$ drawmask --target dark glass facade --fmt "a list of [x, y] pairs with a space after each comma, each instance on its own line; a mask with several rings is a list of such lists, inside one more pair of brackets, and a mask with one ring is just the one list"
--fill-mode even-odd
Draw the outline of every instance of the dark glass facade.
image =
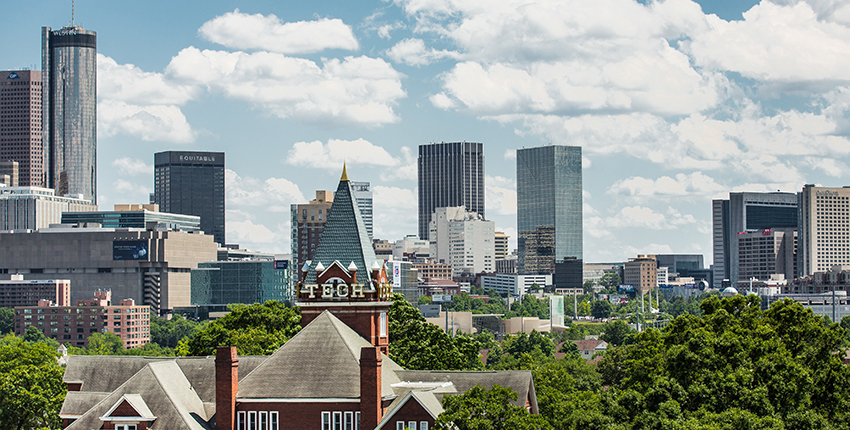
[[580, 147], [564, 146], [546, 146], [517, 150], [517, 208], [518, 254], [517, 270], [519, 274], [552, 274], [555, 270], [555, 262], [571, 257], [581, 260], [583, 256], [582, 181], [582, 156]]
[[79, 195], [95, 204], [97, 197], [97, 168], [96, 164], [97, 132], [96, 100], [97, 68], [96, 33], [77, 27], [67, 27], [54, 31], [49, 27], [43, 27], [42, 31], [43, 143], [43, 162], [46, 187], [55, 189], [57, 195], [63, 196], [68, 194]]
[[63, 212], [61, 216], [61, 224], [97, 223], [104, 228], [146, 228], [152, 226], [163, 225], [170, 229], [182, 231], [196, 231], [200, 229], [200, 218], [196, 216], [144, 211], [100, 211], [96, 212]]
[[223, 308], [232, 303], [253, 304], [273, 300], [292, 303], [293, 293], [291, 286], [291, 269], [289, 260], [279, 260], [275, 261], [250, 261], [206, 262], [198, 264], [198, 268], [191, 271], [191, 305], [214, 308]]
[[484, 168], [483, 143], [455, 142], [419, 145], [418, 171], [419, 217], [418, 233], [420, 239], [428, 239], [431, 216], [436, 208], [464, 206], [469, 211], [476, 212], [485, 218]]
[[201, 230], [214, 236], [214, 240], [221, 245], [225, 245], [225, 193], [224, 180], [225, 154], [221, 152], [189, 152], [168, 151], [155, 154], [154, 198], [161, 211], [169, 213], [201, 216]]

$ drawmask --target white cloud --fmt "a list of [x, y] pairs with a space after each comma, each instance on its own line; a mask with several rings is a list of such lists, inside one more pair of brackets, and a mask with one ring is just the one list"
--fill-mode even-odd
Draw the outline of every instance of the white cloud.
[[660, 230], [664, 229], [677, 228], [677, 226], [696, 223], [696, 218], [689, 214], [682, 214], [672, 208], [668, 208], [667, 215], [654, 211], [652, 208], [639, 206], [629, 206], [621, 209], [619, 213], [605, 220], [605, 225], [612, 228], [641, 228], [653, 230]]
[[515, 180], [499, 176], [493, 176], [485, 175], [485, 196], [486, 210], [488, 214], [509, 215], [515, 215], [517, 212], [517, 203], [516, 184]]
[[503, 158], [507, 160], [515, 160], [516, 158], [516, 149], [506, 149], [503, 155]]
[[663, 176], [655, 180], [636, 176], [617, 181], [608, 188], [607, 193], [617, 195], [623, 195], [641, 197], [681, 197], [685, 196], [704, 197], [714, 195], [728, 188], [715, 182], [713, 178], [707, 176], [700, 171], [689, 174], [678, 173], [675, 177]]
[[266, 207], [283, 206], [288, 212], [288, 205], [292, 203], [302, 203], [306, 201], [298, 186], [289, 180], [281, 178], [269, 178], [265, 180], [260, 180], [250, 177], [241, 177], [233, 170], [225, 169], [225, 178], [226, 202], [228, 207]]
[[401, 149], [401, 164], [392, 168], [384, 170], [380, 175], [381, 180], [389, 182], [401, 180], [417, 181], [418, 175], [418, 162], [410, 147], [404, 146]]
[[128, 157], [124, 157], [113, 160], [111, 164], [119, 169], [123, 173], [127, 175], [153, 175], [153, 166], [147, 164], [141, 160]]
[[325, 126], [349, 124], [375, 126], [398, 121], [394, 108], [398, 100], [406, 96], [401, 84], [401, 75], [384, 60], [364, 56], [339, 59], [324, 59], [321, 66], [307, 59], [288, 57], [280, 53], [260, 52], [251, 53], [204, 50], [191, 47], [182, 50], [171, 61], [166, 70], [167, 76], [178, 81], [203, 86], [213, 92], [219, 92], [232, 99], [245, 100], [281, 118], [292, 118]]
[[131, 182], [123, 179], [118, 179], [110, 185], [114, 191], [112, 200], [119, 204], [126, 203], [132, 203], [136, 204], [141, 203], [148, 203], [149, 201], [150, 188], [135, 182]]
[[329, 139], [326, 144], [320, 141], [304, 142], [296, 142], [288, 153], [286, 161], [290, 165], [307, 166], [317, 168], [327, 168], [334, 169], [341, 168], [343, 162], [354, 165], [395, 166], [401, 163], [399, 159], [393, 157], [383, 148], [361, 138], [353, 141], [336, 139]]
[[114, 59], [99, 53], [97, 59], [98, 84], [97, 93], [99, 99], [116, 100], [132, 104], [147, 105], [182, 105], [196, 97], [198, 93], [198, 88], [190, 85], [183, 85], [170, 81], [162, 73], [146, 72], [131, 64], [118, 64]]
[[341, 20], [324, 18], [313, 21], [284, 22], [275, 15], [250, 14], [242, 13], [237, 9], [233, 12], [229, 12], [204, 23], [197, 32], [205, 39], [234, 49], [254, 49], [291, 54], [313, 53], [326, 49], [358, 50], [358, 43], [350, 27]]
[[168, 105], [151, 105], [143, 106], [127, 104], [121, 101], [109, 100], [104, 100], [98, 103], [98, 135], [102, 137], [110, 137], [120, 133], [137, 136], [145, 141], [160, 141], [176, 143], [192, 143], [198, 134], [190, 125], [178, 106]]
[[397, 21], [394, 22], [389, 24], [385, 24], [377, 27], [376, 31], [379, 36], [384, 39], [390, 39], [391, 37], [390, 33], [393, 31], [406, 28], [403, 22]]
[[400, 239], [409, 234], [417, 234], [417, 214], [418, 200], [415, 190], [396, 187], [380, 186], [373, 186], [374, 237], [393, 241]]
[[440, 60], [448, 58], [459, 58], [458, 53], [445, 50], [437, 50], [433, 48], [427, 49], [422, 39], [409, 38], [400, 41], [387, 51], [387, 56], [395, 62], [412, 66], [420, 66], [427, 65]]
[[813, 169], [821, 170], [828, 175], [837, 178], [842, 178], [847, 176], [850, 171], [847, 164], [833, 158], [823, 157], [805, 157], [801, 162]]

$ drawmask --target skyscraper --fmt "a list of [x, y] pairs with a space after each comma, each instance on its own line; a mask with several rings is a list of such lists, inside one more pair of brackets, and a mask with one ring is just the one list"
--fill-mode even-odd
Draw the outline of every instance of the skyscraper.
[[356, 200], [356, 204], [360, 211], [363, 218], [366, 229], [370, 239], [373, 239], [373, 197], [370, 182], [361, 182], [351, 181], [352, 193]]
[[840, 187], [818, 187], [808, 184], [797, 194], [799, 209], [798, 262], [797, 266], [798, 276], [807, 276], [819, 272], [825, 272], [837, 265], [844, 266], [850, 266], [850, 186]]
[[97, 196], [96, 151], [97, 146], [96, 137], [96, 33], [76, 26], [72, 25], [55, 31], [48, 27], [42, 27], [43, 146], [43, 157], [46, 187], [55, 189], [57, 195], [78, 194], [95, 204]]
[[201, 230], [214, 236], [214, 241], [221, 245], [225, 245], [225, 193], [224, 180], [225, 154], [221, 152], [200, 152], [166, 151], [155, 154], [154, 198], [161, 212], [201, 216]]
[[42, 71], [0, 71], [0, 161], [12, 168], [11, 162], [18, 162], [17, 177], [12, 179], [15, 186], [42, 186], [43, 176], [42, 105]]
[[418, 233], [420, 239], [427, 239], [429, 234], [429, 223], [435, 208], [464, 206], [468, 211], [477, 213], [485, 218], [484, 168], [483, 143], [455, 142], [453, 143], [432, 143], [419, 146], [418, 170], [419, 216]]
[[582, 156], [580, 147], [555, 145], [517, 150], [517, 204], [518, 256], [517, 269], [519, 274], [553, 274], [556, 262], [572, 257], [582, 261], [583, 251], [582, 188]]
[[739, 253], [737, 235], [776, 228], [797, 228], [797, 196], [793, 193], [773, 192], [769, 193], [753, 192], [734, 192], [729, 194], [729, 200], [718, 199], [712, 201], [713, 219], [714, 287], [719, 288], [725, 278], [734, 283], [741, 279], [738, 271]]
[[[305, 204], [291, 204], [291, 244], [292, 262], [299, 271], [305, 262], [312, 260], [329, 215], [334, 198], [333, 191], [317, 190], [315, 199]], [[293, 274], [296, 278], [301, 273], [294, 269]]]

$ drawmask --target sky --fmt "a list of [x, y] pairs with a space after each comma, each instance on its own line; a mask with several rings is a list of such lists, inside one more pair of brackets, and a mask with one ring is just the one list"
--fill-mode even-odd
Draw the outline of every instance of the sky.
[[[648, 253], [701, 253], [712, 263], [711, 199], [728, 197], [730, 191], [799, 191], [804, 184], [850, 186], [850, 4], [845, 1], [762, 1], [506, 0], [218, 1], [193, 2], [78, 0], [74, 22], [98, 35], [98, 204], [107, 210], [117, 203], [146, 203], [153, 188], [153, 153], [166, 150], [226, 151], [227, 242], [266, 252], [290, 252], [290, 205], [314, 199], [316, 190], [335, 190], [345, 161], [350, 179], [373, 183], [375, 237], [393, 241], [417, 232], [416, 158], [419, 145], [431, 142], [473, 141], [484, 143], [486, 216], [516, 244], [516, 149], [552, 144], [583, 147], [584, 261], [613, 262]], [[40, 29], [70, 24], [71, 1], [36, 0], [21, 2], [2, 0], [0, 70], [40, 69]]]

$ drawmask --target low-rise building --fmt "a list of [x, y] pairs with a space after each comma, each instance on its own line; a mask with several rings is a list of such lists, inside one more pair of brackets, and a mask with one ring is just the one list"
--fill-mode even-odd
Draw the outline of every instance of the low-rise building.
[[59, 306], [70, 306], [71, 302], [70, 295], [70, 280], [25, 280], [23, 274], [12, 274], [10, 280], [0, 280], [0, 307], [11, 308], [22, 306], [35, 306], [42, 300], [47, 300]]
[[635, 258], [631, 258], [624, 265], [624, 284], [633, 285], [636, 293], [639, 295], [643, 295], [657, 286], [657, 263], [654, 255], [639, 255]]
[[552, 275], [511, 275], [497, 273], [491, 276], [481, 276], [482, 286], [486, 291], [491, 289], [501, 294], [505, 294], [511, 296], [520, 296], [525, 294], [531, 286], [535, 284], [542, 288], [552, 286]]
[[450, 279], [436, 279], [430, 278], [425, 280], [424, 280], [418, 284], [419, 294], [421, 296], [426, 296], [431, 297], [435, 295], [456, 295], [461, 293], [460, 284]]
[[69, 211], [62, 213], [61, 224], [78, 225], [90, 225], [95, 224], [105, 228], [147, 228], [152, 229], [156, 228], [183, 231], [200, 231], [201, 217], [197, 216], [159, 212], [159, 207], [155, 204], [116, 204], [113, 211], [87, 211], [83, 212]]
[[215, 261], [198, 263], [198, 268], [191, 269], [191, 305], [205, 308], [205, 312], [225, 312], [228, 304], [238, 303], [245, 304], [263, 303], [270, 300], [292, 303], [294, 298], [294, 290], [292, 283], [291, 262], [287, 260], [264, 261], [260, 260], [246, 261]]
[[600, 353], [604, 353], [607, 349], [608, 344], [604, 341], [597, 339], [586, 339], [582, 340], [572, 340], [577, 346], [580, 354], [583, 359], [587, 360], [591, 360], [595, 354]]
[[452, 268], [450, 264], [442, 263], [437, 263], [429, 260], [422, 262], [412, 262], [412, 266], [418, 273], [419, 279], [452, 279]]
[[76, 347], [88, 346], [89, 336], [95, 333], [111, 332], [121, 337], [125, 348], [138, 347], [150, 342], [150, 306], [136, 306], [134, 299], [123, 299], [116, 305], [112, 305], [111, 290], [95, 291], [93, 299], [77, 301], [76, 306], [57, 306], [47, 300], [42, 300], [35, 306], [15, 307], [15, 335], [22, 336], [30, 326], [35, 327], [48, 338], [54, 339], [63, 344], [70, 344]]
[[61, 223], [62, 213], [70, 211], [77, 212], [86, 212], [95, 211], [99, 208], [90, 201], [73, 196], [57, 196], [53, 189], [38, 187], [26, 186], [22, 187], [0, 187], [0, 230], [32, 230], [46, 228], [53, 224]]

